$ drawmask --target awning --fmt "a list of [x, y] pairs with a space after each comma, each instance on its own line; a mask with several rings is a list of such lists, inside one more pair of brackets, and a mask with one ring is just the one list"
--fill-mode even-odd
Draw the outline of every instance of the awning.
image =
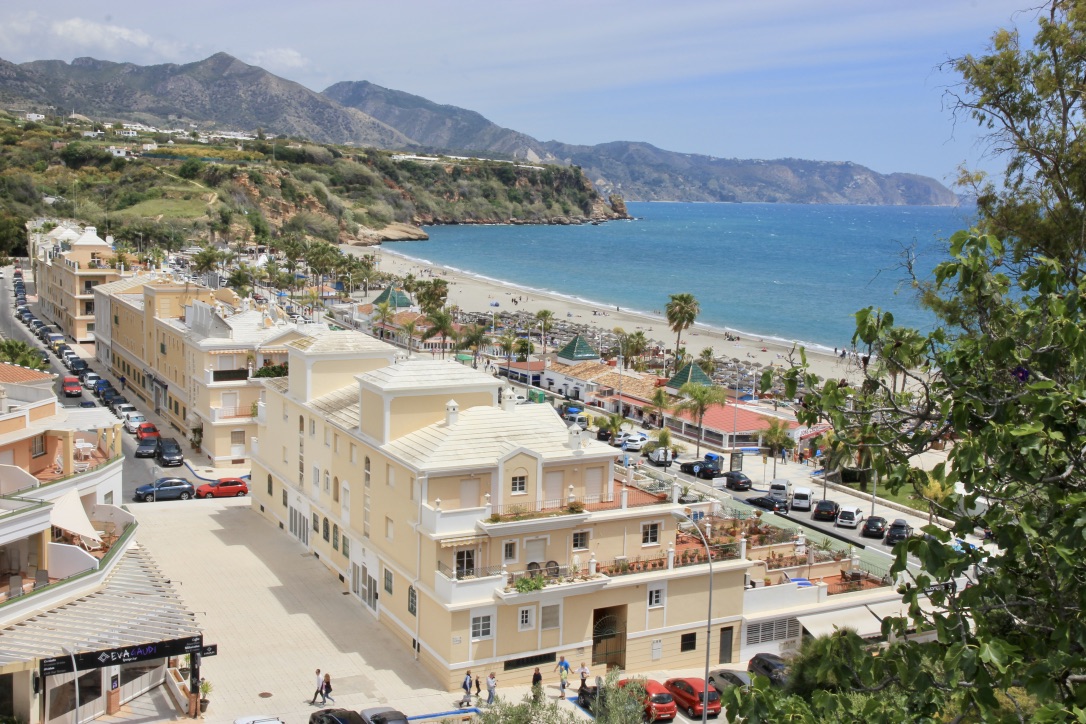
[[248, 354], [254, 351], [251, 349], [241, 349], [230, 348], [226, 349], [211, 349], [207, 350], [208, 354], [215, 355], [238, 354]]
[[101, 540], [82, 505], [77, 491], [73, 489], [57, 500], [54, 504], [50, 517], [50, 521], [52, 525], [77, 534], [100, 542]]
[[441, 541], [441, 547], [445, 548], [469, 546], [487, 540], [490, 536], [482, 535], [472, 535], [470, 536], [464, 536], [453, 538], [445, 539]]
[[867, 638], [881, 635], [881, 621], [865, 606], [860, 606], [829, 612], [797, 617], [800, 624], [812, 636], [819, 636], [832, 634], [836, 630], [848, 628], [856, 632], [860, 637]]

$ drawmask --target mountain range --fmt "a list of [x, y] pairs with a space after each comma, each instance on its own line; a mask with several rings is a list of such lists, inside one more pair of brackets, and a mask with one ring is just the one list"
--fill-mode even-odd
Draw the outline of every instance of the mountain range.
[[195, 123], [198, 127], [269, 132], [327, 143], [517, 159], [579, 166], [602, 194], [616, 193], [628, 200], [871, 204], [892, 205], [955, 205], [958, 197], [933, 178], [907, 173], [881, 174], [858, 164], [791, 159], [761, 160], [726, 159], [667, 151], [642, 142], [618, 141], [591, 146], [545, 141], [496, 125], [478, 113], [363, 81], [339, 82], [319, 93], [221, 52], [196, 63], [143, 66], [80, 57], [70, 62], [47, 60], [16, 64], [0, 59], [0, 103], [9, 108], [73, 112], [100, 120], [130, 120], [156, 125]]

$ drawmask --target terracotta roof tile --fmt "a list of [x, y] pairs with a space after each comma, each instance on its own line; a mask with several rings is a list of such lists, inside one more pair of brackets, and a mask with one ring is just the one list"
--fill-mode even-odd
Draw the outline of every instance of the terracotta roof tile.
[[20, 383], [50, 381], [54, 379], [54, 375], [36, 370], [7, 363], [0, 363], [0, 383]]

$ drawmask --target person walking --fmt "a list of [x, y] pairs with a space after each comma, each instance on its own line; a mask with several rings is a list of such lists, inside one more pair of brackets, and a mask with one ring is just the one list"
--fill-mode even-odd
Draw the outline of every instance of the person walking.
[[555, 670], [559, 671], [560, 679], [560, 697], [565, 698], [565, 692], [568, 682], [568, 678], [571, 667], [569, 663], [564, 656], [560, 656], [559, 662], [556, 665]]
[[542, 697], [542, 687], [543, 677], [540, 671], [539, 667], [535, 667], [532, 679], [532, 692], [534, 701], [538, 703]]
[[321, 703], [325, 703], [329, 700], [335, 705], [335, 699], [331, 696], [332, 688], [329, 673], [325, 673], [323, 678], [322, 691], [322, 696], [326, 699]]
[[582, 660], [580, 667], [576, 671], [580, 677], [580, 688], [583, 689], [587, 686], [587, 680], [590, 675], [590, 670]]
[[464, 706], [471, 705], [471, 693], [473, 678], [470, 670], [468, 670], [462, 683], [461, 689], [465, 692], [462, 702]]
[[121, 375], [119, 379], [119, 381], [121, 385], [122, 391], [126, 390], [127, 380], [125, 376]]
[[495, 672], [491, 672], [487, 678], [486, 685], [488, 693], [487, 706], [491, 706], [495, 700], [497, 682]]
[[474, 682], [476, 698], [481, 700], [481, 684], [479, 675], [476, 675]]
[[323, 697], [323, 678], [320, 669], [318, 668], [315, 675], [316, 681], [315, 690], [311, 701], [311, 705], [315, 705], [318, 694]]

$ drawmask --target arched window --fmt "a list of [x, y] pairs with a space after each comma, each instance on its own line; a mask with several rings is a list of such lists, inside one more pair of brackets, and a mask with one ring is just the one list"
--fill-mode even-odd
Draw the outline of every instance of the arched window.
[[323, 520], [322, 534], [325, 541], [329, 541], [330, 537], [330, 531], [329, 520], [325, 517]]
[[298, 429], [299, 433], [304, 433], [305, 428], [305, 424], [304, 417], [300, 415], [298, 419], [299, 421], [298, 425], [299, 425]]
[[334, 550], [339, 550], [339, 531], [338, 524], [333, 524], [332, 541], [332, 546]]
[[364, 461], [364, 486], [368, 489], [371, 485], [371, 459], [367, 456]]
[[270, 497], [273, 493], [273, 483], [271, 474], [267, 474], [267, 492]]
[[324, 489], [325, 493], [330, 492], [330, 475], [328, 470], [326, 469], [323, 476], [324, 482]]
[[340, 483], [338, 477], [333, 477], [332, 486], [332, 498], [334, 502], [339, 502], [340, 498]]

